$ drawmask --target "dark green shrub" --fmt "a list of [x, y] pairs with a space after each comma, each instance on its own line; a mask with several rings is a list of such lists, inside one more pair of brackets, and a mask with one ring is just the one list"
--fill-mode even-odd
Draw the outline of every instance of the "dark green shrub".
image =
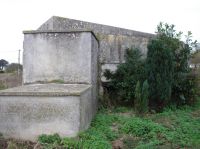
[[149, 92], [150, 90], [150, 96], [151, 102], [150, 100], [151, 105], [155, 106], [162, 109], [166, 103], [168, 103], [171, 97], [173, 79], [173, 75], [174, 67], [172, 50], [166, 45], [165, 41], [162, 40], [158, 37], [157, 39], [153, 39], [148, 45], [148, 50], [147, 57], [146, 62], [147, 60], [147, 70], [148, 82], [150, 87]]
[[134, 105], [137, 112], [137, 113], [142, 114], [148, 112], [148, 103], [149, 93], [148, 89], [149, 91], [149, 86], [147, 80], [145, 80], [142, 86], [142, 89], [140, 86], [140, 82], [138, 81], [136, 85], [135, 92], [135, 103]]
[[196, 103], [197, 99], [198, 89], [198, 85], [197, 78], [196, 74], [190, 73], [188, 73], [188, 75], [187, 73], [185, 77], [184, 75], [184, 79], [179, 81], [178, 87], [174, 87], [173, 97], [178, 106], [182, 105], [186, 105], [184, 104], [190, 105], [194, 105]]
[[149, 85], [147, 81], [146, 79], [143, 83], [142, 90], [142, 96], [141, 100], [142, 98], [141, 105], [142, 109], [141, 107], [142, 113], [144, 113], [148, 112], [148, 108], [149, 98]]
[[114, 99], [118, 98], [120, 102], [121, 101], [124, 102], [133, 103], [135, 94], [134, 91], [138, 80], [142, 82], [144, 81], [146, 77], [145, 75], [145, 71], [144, 67], [145, 63], [144, 59], [142, 59], [142, 55], [139, 49], [135, 49], [131, 48], [132, 49], [127, 49], [127, 51], [125, 57], [125, 63], [119, 64], [117, 69], [114, 73], [107, 70], [105, 71], [104, 75], [108, 80], [110, 79], [111, 80], [109, 84], [109, 93], [110, 91], [111, 95], [114, 95]]
[[[112, 99], [115, 99], [115, 101], [124, 102], [128, 102], [129, 106], [135, 102], [137, 111], [142, 111], [138, 104], [143, 102], [142, 99], [144, 97], [139, 97], [139, 90], [138, 88], [135, 94], [137, 81], [142, 82], [147, 79], [149, 87], [147, 91], [149, 102], [147, 100], [146, 104], [148, 104], [157, 111], [162, 111], [164, 107], [168, 106], [171, 104], [175, 105], [179, 105], [195, 103], [195, 96], [197, 88], [196, 77], [194, 74], [191, 78], [191, 70], [189, 67], [189, 59], [191, 54], [192, 46], [196, 44], [191, 39], [191, 33], [189, 31], [185, 42], [181, 41], [181, 37], [182, 33], [180, 32], [177, 33], [173, 25], [164, 24], [160, 23], [157, 28], [157, 36], [148, 42], [148, 47], [147, 58], [142, 60], [142, 55], [138, 49], [128, 49], [125, 58], [125, 63], [118, 65], [118, 69], [114, 73], [109, 71], [105, 71], [104, 76], [110, 81], [107, 87]], [[145, 94], [145, 100], [148, 98]], [[142, 91], [140, 91], [140, 94], [143, 95]], [[136, 101], [134, 101], [136, 97]]]
[[134, 105], [135, 109], [139, 114], [141, 111], [141, 92], [140, 81], [138, 81], [135, 88], [135, 100]]
[[185, 42], [180, 41], [182, 32], [178, 32], [174, 29], [174, 25], [171, 25], [159, 23], [157, 30], [157, 37], [149, 42], [148, 46], [147, 61], [147, 70], [148, 82], [150, 87], [149, 92], [150, 90], [150, 105], [155, 107], [158, 110], [162, 110], [166, 106], [172, 103], [178, 105], [187, 103], [186, 100], [191, 100], [193, 101], [195, 93], [195, 78], [192, 79], [187, 77], [190, 75], [189, 60], [192, 48], [193, 43], [191, 41], [191, 34], [189, 31]]

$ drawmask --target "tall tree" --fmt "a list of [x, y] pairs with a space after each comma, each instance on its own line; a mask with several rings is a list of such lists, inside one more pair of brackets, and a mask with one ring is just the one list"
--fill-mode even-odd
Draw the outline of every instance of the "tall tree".
[[[176, 26], [160, 23], [157, 27], [157, 37], [150, 41], [148, 45], [147, 62], [147, 70], [150, 95], [150, 103], [158, 108], [162, 108], [168, 103], [175, 99], [175, 102], [185, 102], [185, 100], [188, 95], [190, 88], [188, 88], [187, 76], [190, 71], [189, 64], [190, 53], [192, 49], [191, 45], [193, 44], [191, 38], [191, 32], [188, 32], [185, 42], [181, 41], [182, 32], [178, 32], [173, 28]], [[170, 97], [173, 96], [173, 98]]]
[[0, 62], [0, 69], [1, 71], [5, 69], [4, 68], [8, 65], [8, 61], [7, 61], [3, 59], [1, 59]]

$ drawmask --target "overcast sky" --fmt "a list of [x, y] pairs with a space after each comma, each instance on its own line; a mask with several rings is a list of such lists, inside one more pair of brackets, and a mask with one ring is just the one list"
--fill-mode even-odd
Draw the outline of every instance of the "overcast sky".
[[0, 27], [1, 31], [0, 40], [0, 59], [5, 59], [10, 62], [17, 62], [18, 54], [19, 49], [23, 50], [23, 37], [22, 30], [34, 30], [38, 28], [38, 27], [52, 16], [60, 16], [80, 20], [103, 24], [125, 28], [145, 32], [154, 33], [157, 25], [160, 21], [165, 22], [176, 25], [176, 29], [187, 33], [187, 31], [192, 31], [194, 39], [200, 41], [200, 0], [0, 0], [0, 20], [1, 18]]

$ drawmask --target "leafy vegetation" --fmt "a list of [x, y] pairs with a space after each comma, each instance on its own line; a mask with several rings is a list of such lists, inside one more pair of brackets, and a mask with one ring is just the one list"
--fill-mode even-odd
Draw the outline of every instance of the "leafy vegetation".
[[130, 48], [132, 49], [126, 49], [125, 62], [125, 63], [120, 64], [117, 69], [116, 72], [111, 72], [108, 70], [106, 70], [104, 74], [107, 79], [111, 79], [111, 81], [109, 84], [109, 89], [111, 93], [115, 95], [114, 98], [118, 97], [119, 101], [121, 101], [121, 100], [125, 102], [134, 103], [134, 99], [135, 93], [134, 91], [138, 80], [141, 82], [145, 81], [144, 59], [142, 59], [142, 55], [139, 49]]
[[[147, 59], [144, 59], [138, 49], [127, 49], [127, 52], [125, 56], [125, 63], [119, 65], [116, 72], [111, 72], [107, 70], [104, 74], [107, 79], [111, 79], [109, 86], [109, 91], [111, 92], [111, 96], [117, 95], [118, 99], [114, 99], [120, 102], [125, 102], [135, 106], [135, 112], [132, 107], [130, 108], [124, 107], [108, 108], [102, 108], [91, 123], [91, 127], [87, 130], [78, 134], [78, 136], [74, 138], [61, 138], [58, 134], [48, 135], [40, 135], [37, 143], [31, 143], [34, 145], [34, 149], [40, 148], [45, 149], [62, 149], [66, 148], [71, 149], [111, 149], [116, 147], [116, 141], [118, 144], [118, 148], [130, 149], [131, 148], [141, 149], [148, 148], [200, 148], [200, 102], [195, 102], [196, 96], [196, 77], [191, 72], [188, 63], [192, 48], [191, 33], [189, 32], [184, 44], [181, 40], [181, 32], [176, 32], [173, 25], [164, 24], [160, 23], [157, 29], [157, 37], [151, 40], [148, 45]], [[18, 148], [18, 144], [22, 148], [28, 148], [25, 143], [19, 143], [16, 141], [3, 139], [0, 136], [0, 147], [4, 145], [4, 148]], [[153, 109], [149, 110], [149, 105], [157, 110], [163, 110], [156, 114]], [[63, 80], [53, 80], [54, 83], [64, 83]], [[143, 115], [138, 116], [138, 113], [142, 113]], [[187, 106], [191, 104], [194, 106]], [[29, 141], [28, 146], [31, 144]]]
[[3, 59], [1, 59], [0, 62], [0, 71], [3, 71], [8, 64], [8, 61], [7, 61]]
[[[114, 141], [121, 141], [123, 149], [137, 148], [135, 149], [154, 148], [200, 148], [200, 102], [194, 107], [185, 106], [179, 109], [173, 107], [169, 108], [165, 108], [163, 112], [155, 114], [147, 114], [142, 117], [138, 117], [135, 112], [132, 108], [119, 107], [112, 109], [102, 109], [98, 112], [89, 129], [85, 131], [80, 133], [77, 137], [73, 138], [61, 138], [58, 134], [50, 135], [41, 135], [38, 139], [38, 143], [24, 142], [24, 143], [13, 140], [7, 140], [7, 145], [4, 144], [5, 148], [9, 147], [13, 147], [23, 149], [27, 148], [31, 145], [35, 147], [35, 149], [62, 149], [66, 148], [71, 149], [112, 149]], [[2, 142], [3, 138], [0, 138], [0, 147]]]
[[[144, 59], [138, 49], [128, 49], [125, 58], [125, 63], [119, 65], [117, 70], [114, 73], [107, 70], [104, 74], [107, 79], [111, 79], [110, 84], [111, 95], [115, 95], [115, 97], [111, 96], [115, 101], [117, 96], [121, 102], [127, 101], [133, 105], [135, 102], [135, 108], [142, 112], [147, 109], [144, 105], [145, 110], [138, 109], [140, 104], [142, 105], [142, 101], [148, 100], [149, 106], [151, 109], [155, 109], [157, 111], [162, 111], [164, 107], [166, 107], [172, 104], [179, 106], [187, 104], [193, 104], [195, 103], [197, 87], [196, 80], [196, 76], [194, 75], [189, 67], [189, 59], [191, 55], [192, 47], [197, 43], [191, 41], [191, 32], [188, 32], [185, 42], [181, 41], [182, 32], [176, 32], [174, 25], [170, 25], [161, 23], [157, 26], [157, 33], [156, 37], [150, 40], [148, 44], [148, 50], [146, 59]], [[145, 95], [147, 99], [143, 100], [142, 98], [143, 94], [139, 86], [146, 80], [149, 86], [146, 92], [148, 96]], [[139, 80], [138, 87], [136, 85]]]
[[8, 64], [6, 67], [6, 73], [14, 73], [18, 71], [18, 68], [21, 72], [23, 68], [24, 67], [20, 64], [16, 63], [10, 63], [12, 64]]
[[174, 72], [173, 63], [173, 58], [172, 51], [169, 47], [165, 46], [168, 45], [164, 39], [163, 40], [158, 37], [159, 38], [154, 39], [150, 42], [148, 46], [147, 60], [147, 67], [148, 81], [150, 88], [149, 93], [150, 91], [150, 100], [152, 105], [156, 105], [157, 109], [160, 106], [166, 105], [166, 103], [170, 100], [171, 96], [173, 79], [173, 70]]
[[138, 81], [136, 85], [135, 92], [135, 110], [139, 113], [141, 114], [144, 113], [148, 112], [148, 103], [149, 93], [148, 89], [149, 91], [149, 86], [147, 80], [145, 80], [142, 86], [142, 89], [140, 86], [140, 82]]

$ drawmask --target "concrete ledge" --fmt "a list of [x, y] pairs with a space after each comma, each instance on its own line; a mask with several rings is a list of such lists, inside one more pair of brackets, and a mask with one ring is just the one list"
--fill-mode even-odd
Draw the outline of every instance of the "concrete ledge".
[[[71, 137], [76, 136], [79, 131], [84, 130], [88, 128], [96, 110], [92, 100], [92, 88], [88, 85], [66, 85], [48, 84], [43, 85], [35, 85], [23, 86], [18, 89], [16, 88], [6, 90], [1, 92], [0, 97], [0, 133], [2, 133], [5, 138], [13, 138], [25, 140], [30, 140], [34, 141], [37, 140], [38, 136], [42, 134], [52, 134], [57, 133], [61, 136]], [[69, 94], [74, 94], [75, 88], [77, 91], [75, 96]], [[34, 94], [39, 91], [37, 95]], [[57, 96], [57, 94], [61, 95], [63, 96]], [[79, 97], [77, 94], [80, 94]], [[18, 92], [22, 91], [22, 93]]]
[[23, 34], [32, 34], [47, 33], [76, 33], [89, 32], [94, 36], [98, 43], [99, 45], [99, 41], [95, 34], [92, 30], [86, 29], [69, 29], [67, 30], [27, 30], [23, 31]]
[[48, 84], [34, 84], [17, 87], [0, 91], [0, 96], [79, 96], [84, 92], [88, 90], [91, 86], [92, 85], [78, 84], [57, 84], [52, 83]]

